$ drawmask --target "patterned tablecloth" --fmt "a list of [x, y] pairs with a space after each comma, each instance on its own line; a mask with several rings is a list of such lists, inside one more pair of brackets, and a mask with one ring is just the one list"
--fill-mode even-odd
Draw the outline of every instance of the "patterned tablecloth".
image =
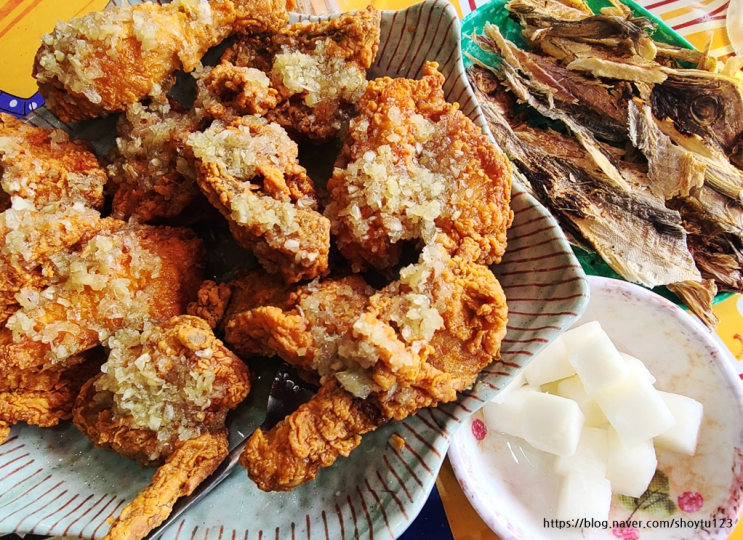
[[[43, 104], [30, 73], [33, 57], [42, 34], [51, 30], [57, 20], [65, 20], [105, 6], [109, 0], [0, 0], [0, 110], [22, 116]], [[498, 540], [497, 536], [488, 529], [465, 498], [447, 461], [438, 478], [435, 490], [420, 516], [402, 540], [434, 540], [438, 539], [471, 540]], [[723, 60], [734, 52], [725, 28], [726, 13], [730, 0], [639, 0], [641, 4], [662, 19], [699, 49], [703, 49], [710, 43], [711, 53]], [[743, 296], [736, 295], [716, 305], [715, 311], [720, 320], [717, 335], [731, 351], [731, 362], [743, 379]], [[318, 14], [329, 11], [344, 11], [357, 9], [371, 3], [378, 9], [402, 9], [414, 4], [416, 0], [308, 0], [296, 0], [302, 12]], [[462, 18], [488, 0], [450, 0]], [[731, 534], [730, 539], [743, 540], [743, 522]]]

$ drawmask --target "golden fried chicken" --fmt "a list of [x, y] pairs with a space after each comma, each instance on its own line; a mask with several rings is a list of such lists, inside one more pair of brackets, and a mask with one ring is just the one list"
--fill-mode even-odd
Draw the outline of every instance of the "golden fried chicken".
[[51, 34], [46, 34], [36, 55], [33, 72], [48, 108], [63, 121], [76, 121], [120, 112], [149, 95], [158, 95], [172, 83], [172, 75], [178, 68], [190, 72], [198, 65], [205, 52], [235, 32], [274, 32], [288, 21], [288, 10], [294, 7], [294, 0], [176, 0], [167, 4], [145, 2], [132, 7], [127, 4], [112, 7], [64, 22], [59, 22]]
[[[425, 407], [456, 400], [456, 393], [471, 386], [482, 369], [499, 356], [501, 342], [506, 333], [507, 309], [502, 289], [488, 268], [456, 256], [450, 258], [439, 244], [425, 248], [419, 263], [403, 268], [399, 279], [370, 297], [361, 284], [354, 287], [345, 280], [300, 287], [278, 306], [259, 307], [233, 316], [226, 325], [226, 341], [241, 351], [259, 354], [271, 348], [287, 361], [317, 372], [321, 377], [322, 389], [310, 401], [265, 434], [260, 428], [252, 436], [240, 461], [262, 490], [288, 490], [313, 478], [320, 467], [330, 466], [340, 455], [345, 456], [360, 443], [361, 436], [386, 421], [402, 419]], [[351, 297], [362, 310], [353, 315], [342, 310]]]
[[15, 206], [20, 209], [28, 206], [40, 208], [52, 203], [81, 204], [89, 208], [100, 209], [104, 203], [103, 190], [107, 178], [96, 157], [82, 142], [72, 142], [63, 130], [48, 130], [27, 124], [8, 114], [0, 113], [0, 186], [6, 195], [3, 210], [10, 206], [11, 201], [18, 199]]
[[218, 466], [228, 453], [226, 414], [244, 400], [250, 389], [248, 368], [215, 337], [207, 323], [196, 317], [178, 316], [159, 326], [149, 327], [142, 332], [124, 329], [115, 334], [109, 342], [111, 351], [102, 373], [83, 387], [74, 407], [74, 423], [96, 446], [112, 450], [143, 465], [161, 465], [149, 486], [124, 508], [105, 538], [109, 540], [140, 540], [167, 517], [178, 497], [190, 494]]
[[[314, 22], [303, 21], [281, 29], [276, 33], [259, 36], [240, 36], [235, 44], [222, 56], [222, 65], [217, 68], [232, 75], [221, 88], [213, 88], [212, 97], [227, 104], [227, 109], [214, 108], [216, 118], [220, 113], [243, 114], [264, 114], [269, 121], [278, 123], [292, 135], [322, 143], [334, 139], [345, 122], [355, 114], [355, 107], [366, 85], [366, 70], [371, 66], [378, 48], [380, 36], [380, 13], [370, 6], [354, 13], [345, 13], [331, 20]], [[254, 68], [265, 73], [256, 95], [257, 77], [253, 74], [247, 78], [245, 68]], [[276, 98], [266, 94], [265, 85], [270, 77], [270, 90], [277, 94]], [[270, 107], [270, 99], [276, 99], [277, 103]], [[233, 99], [236, 93], [240, 100]]]
[[116, 148], [111, 155], [111, 162], [107, 170], [112, 183], [113, 199], [111, 216], [125, 220], [135, 216], [139, 222], [149, 222], [159, 219], [177, 217], [202, 195], [195, 181], [195, 171], [183, 154], [186, 137], [200, 128], [200, 122], [196, 115], [179, 111], [167, 101], [153, 101], [148, 105], [132, 103], [120, 117], [117, 126]]
[[38, 291], [57, 280], [58, 275], [54, 262], [80, 250], [81, 246], [100, 233], [116, 229], [124, 224], [108, 218], [101, 219], [98, 211], [86, 208], [80, 203], [69, 206], [54, 202], [40, 210], [28, 209], [18, 210], [11, 208], [0, 214], [0, 324], [4, 323], [10, 315], [20, 307], [17, 296], [22, 291]]
[[398, 262], [405, 241], [422, 239], [427, 245], [438, 240], [451, 253], [482, 264], [498, 263], [506, 248], [506, 231], [514, 218], [510, 209], [511, 169], [506, 158], [472, 121], [463, 115], [457, 106], [445, 102], [442, 87], [445, 78], [436, 71], [436, 63], [427, 63], [421, 81], [384, 78], [371, 81], [359, 104], [360, 114], [351, 121], [349, 134], [328, 185], [331, 201], [325, 210], [341, 253], [350, 260], [355, 271], [371, 267], [380, 270], [390, 268]]
[[[72, 418], [72, 411], [75, 400], [83, 384], [98, 373], [103, 360], [102, 349], [96, 348], [69, 359], [66, 366], [53, 366], [44, 370], [36, 368], [20, 369], [12, 367], [4, 369], [0, 381], [0, 425], [5, 425], [23, 422], [44, 427], [56, 426], [60, 421]], [[6, 439], [0, 434], [0, 445]]]
[[196, 72], [197, 86], [198, 91], [194, 109], [196, 113], [210, 119], [219, 119], [224, 122], [229, 122], [237, 117], [247, 115], [255, 115], [262, 116], [272, 109], [277, 106], [279, 98], [277, 90], [271, 87], [271, 82], [267, 75], [258, 69], [246, 67], [238, 67], [226, 61], [212, 68], [206, 68]]
[[191, 134], [187, 142], [196, 162], [197, 183], [212, 204], [224, 215], [237, 242], [244, 247], [253, 251], [264, 268], [272, 273], [279, 273], [290, 283], [323, 275], [327, 272], [330, 241], [330, 223], [316, 209], [317, 205], [314, 187], [304, 168], [298, 162], [298, 147], [281, 127], [254, 116], [245, 116], [226, 126], [217, 122], [204, 132]]
[[51, 262], [57, 277], [55, 283], [40, 291], [24, 288], [17, 296], [22, 307], [11, 316], [0, 333], [0, 370], [13, 366], [22, 369], [66, 363], [69, 358], [108, 340], [111, 335], [123, 328], [142, 329], [148, 320], [156, 323], [184, 313], [189, 301], [194, 298], [202, 279], [205, 250], [201, 241], [188, 229], [134, 225], [117, 222], [118, 226], [95, 237], [82, 246], [80, 252], [53, 258]]

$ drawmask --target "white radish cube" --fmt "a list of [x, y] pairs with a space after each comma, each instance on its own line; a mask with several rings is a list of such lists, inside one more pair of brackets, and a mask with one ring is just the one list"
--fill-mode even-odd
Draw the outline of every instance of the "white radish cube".
[[526, 381], [525, 382], [524, 370], [520, 370], [517, 374], [502, 390], [491, 399], [491, 402], [498, 403], [503, 403], [507, 396], [511, 393], [524, 385]]
[[524, 369], [524, 373], [527, 381], [530, 385], [539, 386], [574, 375], [575, 371], [568, 359], [567, 350], [560, 336], [558, 337], [535, 357], [530, 361]]
[[568, 456], [574, 454], [577, 448], [584, 423], [584, 416], [579, 407], [574, 401], [559, 396], [535, 392], [531, 392], [526, 395], [523, 406], [521, 431], [524, 439], [537, 449], [560, 456]]
[[501, 432], [518, 437], [522, 437], [521, 430], [523, 405], [525, 397], [530, 393], [536, 392], [537, 388], [527, 385], [510, 392], [502, 403], [488, 402], [483, 407], [483, 413], [485, 424], [489, 429]]
[[598, 322], [592, 322], [569, 331], [562, 335], [569, 357], [569, 361], [582, 381], [586, 391], [589, 395], [615, 384], [625, 377], [629, 371], [624, 360]]
[[575, 454], [571, 456], [560, 456], [555, 461], [555, 472], [561, 475], [563, 475], [573, 472], [577, 472], [602, 478], [606, 476], [606, 463], [608, 458], [607, 437], [607, 431], [600, 429], [588, 427], [584, 427]]
[[594, 398], [586, 393], [583, 384], [578, 376], [574, 376], [560, 382], [557, 391], [557, 395], [573, 400], [578, 404], [585, 417], [585, 426], [598, 428], [604, 426], [609, 423], [607, 418], [601, 410]]
[[571, 472], [564, 477], [561, 486], [555, 517], [559, 520], [578, 520], [582, 518], [604, 521], [608, 519], [611, 502], [611, 484], [606, 478], [574, 472]]
[[669, 429], [676, 423], [675, 418], [659, 393], [646, 378], [637, 372], [633, 372], [619, 382], [598, 392], [594, 396], [599, 406], [626, 445], [631, 447], [653, 438]]
[[646, 490], [655, 473], [657, 466], [657, 459], [652, 440], [648, 440], [628, 448], [613, 428], [607, 429], [608, 457], [606, 471], [606, 476], [611, 483], [612, 492], [633, 497], [640, 497]]
[[663, 400], [670, 410], [676, 420], [676, 424], [653, 439], [655, 444], [666, 449], [692, 456], [695, 454], [703, 413], [703, 405], [692, 398], [672, 393], [659, 392]]
[[625, 360], [626, 364], [630, 371], [636, 371], [641, 374], [652, 384], [656, 383], [656, 379], [642, 361], [637, 358], [625, 353], [620, 353], [624, 360]]

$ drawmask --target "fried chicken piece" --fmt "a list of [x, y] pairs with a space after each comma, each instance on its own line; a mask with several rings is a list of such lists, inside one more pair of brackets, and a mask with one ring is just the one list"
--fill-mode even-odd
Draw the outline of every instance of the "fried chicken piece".
[[68, 134], [61, 130], [49, 130], [29, 125], [8, 114], [0, 113], [0, 186], [7, 195], [4, 209], [10, 206], [10, 201], [15, 198], [22, 198], [26, 204], [17, 206], [41, 208], [52, 203], [64, 203], [70, 205], [80, 203], [89, 208], [100, 209], [104, 202], [103, 189], [107, 178], [96, 157], [83, 142], [70, 142]]
[[188, 229], [126, 224], [119, 222], [119, 227], [99, 235], [86, 243], [79, 252], [52, 259], [52, 265], [58, 277], [56, 282], [40, 292], [26, 288], [19, 293], [22, 307], [11, 316], [0, 333], [0, 369], [14, 366], [22, 369], [63, 364], [71, 357], [106, 341], [109, 337], [122, 328], [142, 329], [148, 320], [156, 323], [184, 313], [189, 301], [194, 298], [202, 279], [205, 250], [202, 242]]
[[207, 280], [202, 283], [197, 294], [197, 300], [189, 304], [186, 312], [190, 315], [202, 318], [209, 324], [210, 328], [215, 329], [219, 327], [223, 318], [233, 292], [227, 284], [218, 284], [212, 280]]
[[[215, 91], [213, 95], [229, 105], [225, 111], [236, 115], [252, 114], [264, 114], [269, 121], [278, 123], [293, 135], [320, 143], [329, 142], [337, 136], [342, 127], [355, 113], [355, 107], [366, 85], [366, 70], [371, 66], [378, 48], [380, 37], [380, 13], [370, 6], [354, 13], [345, 13], [331, 20], [314, 22], [304, 21], [286, 27], [273, 34], [258, 36], [241, 36], [222, 58], [222, 69], [253, 68], [263, 71], [270, 79], [271, 89], [277, 92], [278, 103], [264, 113], [259, 113], [254, 101], [249, 99], [240, 104], [231, 98], [236, 89], [229, 87]], [[236, 81], [236, 87], [244, 94], [255, 84], [252, 79]]]
[[126, 329], [120, 331], [109, 341], [111, 352], [98, 377], [86, 383], [77, 399], [73, 413], [74, 423], [96, 446], [112, 450], [143, 465], [162, 465], [146, 488], [124, 508], [105, 539], [140, 540], [169, 515], [177, 499], [192, 492], [202, 480], [209, 476], [227, 455], [228, 444], [225, 420], [227, 412], [244, 400], [250, 389], [249, 368], [215, 337], [205, 321], [193, 316], [178, 316], [159, 326], [147, 328], [143, 333]]
[[[283, 312], [280, 308], [251, 310], [265, 317], [257, 326], [254, 317], [238, 314], [227, 325], [227, 341], [237, 347], [258, 349], [253, 340], [276, 350], [281, 357], [304, 368], [327, 370], [321, 380], [323, 387], [310, 401], [266, 433], [256, 430], [240, 460], [252, 478], [262, 490], [289, 490], [313, 478], [321, 467], [329, 466], [340, 456], [345, 456], [360, 443], [361, 435], [390, 420], [400, 420], [423, 408], [456, 399], [456, 393], [471, 386], [482, 369], [499, 356], [501, 342], [506, 333], [507, 307], [502, 289], [488, 268], [456, 256], [450, 258], [439, 244], [425, 248], [419, 263], [402, 269], [400, 279], [368, 298], [368, 306], [355, 317], [338, 317], [335, 328], [327, 323], [334, 317], [324, 313], [331, 301], [322, 297], [334, 288], [325, 286], [314, 302], [308, 302], [317, 292], [309, 292], [299, 310]], [[318, 313], [327, 318], [316, 323], [314, 318]], [[315, 364], [304, 362], [304, 356], [312, 356]], [[340, 297], [335, 301], [340, 304], [348, 300]], [[325, 363], [317, 362], [327, 355]]]
[[287, 22], [289, 10], [294, 8], [294, 0], [217, 0], [212, 2], [185, 0], [177, 0], [169, 4], [144, 3], [131, 7], [127, 4], [112, 7], [58, 24], [51, 34], [46, 34], [36, 55], [33, 72], [48, 108], [63, 121], [77, 121], [123, 111], [131, 104], [140, 101], [147, 96], [159, 94], [172, 83], [172, 74], [180, 68], [189, 73], [197, 66], [206, 51], [236, 32], [274, 32]]
[[462, 114], [457, 105], [445, 103], [442, 85], [445, 79], [436, 69], [436, 63], [426, 63], [422, 80], [380, 78], [371, 82], [359, 103], [359, 115], [351, 121], [350, 130], [327, 187], [332, 200], [323, 213], [331, 220], [332, 230], [341, 253], [350, 260], [355, 271], [372, 267], [382, 271], [398, 263], [405, 240], [422, 239], [427, 245], [438, 240], [451, 253], [482, 264], [499, 263], [506, 247], [506, 231], [514, 218], [510, 209], [511, 169], [506, 158], [472, 121]]
[[111, 163], [107, 168], [114, 194], [111, 214], [114, 218], [126, 220], [135, 216], [139, 222], [150, 222], [154, 220], [176, 218], [202, 195], [195, 181], [195, 171], [183, 154], [185, 140], [190, 134], [199, 130], [201, 123], [197, 115], [180, 111], [166, 102], [153, 101], [148, 105], [137, 103], [131, 104], [119, 119], [117, 126], [116, 147], [111, 156]]
[[58, 275], [53, 262], [80, 250], [81, 246], [100, 233], [109, 232], [124, 224], [108, 218], [101, 220], [98, 211], [83, 207], [80, 203], [70, 206], [55, 203], [45, 206], [42, 210], [30, 209], [17, 210], [12, 208], [0, 214], [0, 325], [20, 307], [16, 296], [22, 291], [38, 291], [57, 280]]
[[262, 116], [278, 105], [279, 98], [277, 90], [271, 87], [271, 82], [267, 75], [258, 69], [245, 67], [238, 67], [226, 61], [212, 68], [207, 68], [197, 74], [197, 97], [194, 107], [198, 113], [209, 119], [219, 119], [224, 122], [230, 122], [237, 117], [247, 115], [255, 115]]
[[298, 162], [298, 148], [281, 127], [257, 117], [245, 116], [225, 126], [217, 122], [204, 132], [192, 134], [186, 142], [195, 157], [198, 184], [209, 200], [228, 220], [232, 232], [239, 244], [253, 251], [264, 268], [272, 273], [279, 273], [290, 283], [323, 275], [327, 272], [330, 241], [330, 222], [315, 210], [317, 206], [314, 187], [304, 168]]
[[[3, 370], [0, 382], [0, 424], [4, 425], [13, 424], [21, 421], [43, 427], [56, 426], [60, 421], [72, 418], [72, 411], [75, 400], [83, 384], [99, 372], [103, 359], [100, 349], [95, 349], [69, 359], [67, 366], [56, 366], [43, 370], [37, 368], [21, 369], [11, 367]], [[0, 435], [0, 443], [6, 438]]]

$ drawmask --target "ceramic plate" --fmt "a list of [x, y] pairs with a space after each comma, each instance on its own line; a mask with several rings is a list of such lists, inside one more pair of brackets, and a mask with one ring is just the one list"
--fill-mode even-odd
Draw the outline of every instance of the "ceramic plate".
[[[495, 270], [508, 296], [510, 312], [509, 333], [503, 344], [502, 360], [486, 369], [478, 383], [455, 404], [422, 412], [414, 418], [387, 426], [365, 437], [362, 445], [349, 457], [320, 472], [316, 480], [289, 493], [264, 493], [258, 490], [241, 468], [163, 535], [165, 539], [228, 539], [395, 538], [403, 532], [421, 509], [432, 487], [453, 434], [466, 418], [505, 385], [530, 357], [581, 314], [588, 297], [586, 279], [554, 219], [534, 199], [516, 188], [513, 193], [514, 224], [509, 234], [509, 247], [502, 263]], [[73, 426], [66, 424], [55, 430], [15, 425], [9, 441], [0, 448], [0, 531], [99, 538], [107, 532], [106, 518], [114, 515], [148, 483], [153, 472], [109, 452], [94, 448]], [[485, 129], [478, 107], [464, 76], [460, 47], [460, 29], [456, 12], [445, 0], [431, 0], [402, 11], [382, 13], [382, 46], [369, 76], [394, 76], [419, 77], [425, 60], [436, 60], [446, 78], [445, 90], [447, 99], [461, 103], [463, 112]], [[259, 377], [247, 401], [231, 420], [232, 443], [255, 428], [261, 417], [271, 376], [269, 369], [253, 366]], [[100, 126], [83, 126], [87, 137], [104, 139], [113, 124], [109, 121]], [[58, 125], [46, 111], [34, 116], [35, 124]], [[407, 442], [400, 451], [388, 442], [395, 433]]]
[[[545, 520], [553, 520], [560, 482], [551, 471], [553, 456], [534, 449], [520, 439], [484, 429], [481, 410], [466, 419], [463, 427], [453, 439], [449, 454], [453, 469], [468, 498], [484, 521], [504, 540], [616, 539], [625, 540], [673, 540], [705, 538], [722, 540], [728, 537], [739, 518], [743, 503], [743, 390], [728, 358], [728, 353], [699, 321], [665, 299], [638, 286], [621, 281], [590, 276], [591, 297], [588, 307], [576, 324], [598, 320], [619, 349], [642, 360], [657, 379], [655, 388], [692, 397], [704, 405], [704, 415], [697, 452], [694, 458], [658, 449], [658, 471], [650, 491], [638, 500], [614, 495], [607, 528], [557, 529], [545, 527]], [[704, 520], [699, 526], [654, 528], [654, 521], [675, 519]], [[636, 520], [646, 527], [613, 525], [614, 521]]]

